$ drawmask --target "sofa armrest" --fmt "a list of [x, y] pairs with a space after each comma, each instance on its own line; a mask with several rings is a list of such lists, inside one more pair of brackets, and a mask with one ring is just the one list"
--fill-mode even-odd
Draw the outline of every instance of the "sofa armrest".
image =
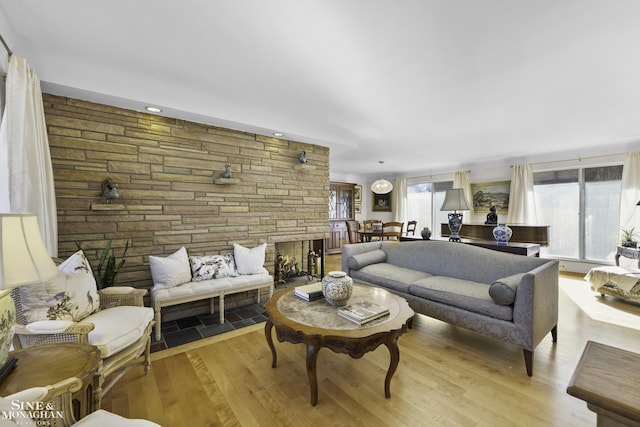
[[382, 241], [372, 241], [372, 242], [349, 244], [343, 245], [342, 250], [342, 271], [346, 272], [349, 276], [350, 270], [347, 261], [351, 256], [380, 249], [381, 249], [382, 245]]
[[526, 273], [518, 286], [514, 303], [513, 320], [521, 331], [525, 342], [521, 343], [523, 348], [532, 351], [539, 342], [556, 326], [558, 321], [559, 281], [559, 266], [558, 261], [550, 261]]

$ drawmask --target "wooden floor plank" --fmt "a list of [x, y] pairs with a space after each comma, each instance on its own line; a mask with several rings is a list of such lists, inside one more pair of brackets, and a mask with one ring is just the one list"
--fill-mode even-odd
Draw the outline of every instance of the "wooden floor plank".
[[[310, 406], [304, 346], [275, 342], [278, 354], [278, 368], [271, 368], [271, 353], [266, 343], [263, 326], [259, 325], [153, 354], [151, 371], [146, 377], [138, 370], [129, 371], [103, 401], [103, 408], [127, 417], [144, 417], [167, 427], [196, 426], [315, 426], [319, 425], [376, 426], [436, 425], [441, 426], [576, 426], [595, 425], [596, 417], [583, 402], [567, 394], [566, 388], [588, 339], [640, 353], [640, 330], [595, 320], [561, 290], [558, 343], [552, 343], [549, 335], [535, 350], [534, 377], [527, 377], [521, 350], [511, 346], [421, 315], [416, 317], [413, 329], [399, 338], [400, 363], [391, 383], [391, 399], [384, 398], [384, 378], [389, 362], [388, 350], [381, 347], [357, 360], [323, 349], [318, 358], [319, 399], [316, 407]], [[618, 304], [607, 299], [608, 306]]]

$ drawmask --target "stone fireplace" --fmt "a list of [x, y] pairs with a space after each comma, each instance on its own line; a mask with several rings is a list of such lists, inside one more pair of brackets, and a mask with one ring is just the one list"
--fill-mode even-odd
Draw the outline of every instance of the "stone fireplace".
[[324, 274], [324, 239], [318, 239], [314, 240], [302, 240], [281, 242], [275, 243], [275, 254], [274, 277], [276, 284], [284, 284], [304, 280], [312, 280], [316, 279], [320, 280]]

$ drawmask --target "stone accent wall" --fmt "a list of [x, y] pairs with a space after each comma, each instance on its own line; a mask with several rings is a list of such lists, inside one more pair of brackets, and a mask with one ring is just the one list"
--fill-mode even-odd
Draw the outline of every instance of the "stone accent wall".
[[[148, 255], [166, 256], [183, 246], [193, 255], [214, 254], [231, 250], [234, 242], [250, 247], [268, 242], [266, 267], [273, 274], [275, 242], [326, 238], [328, 234], [329, 148], [263, 136], [46, 94], [43, 97], [55, 180], [59, 231], [59, 257], [64, 258], [73, 253], [78, 242], [87, 251], [95, 268], [100, 251], [112, 239], [115, 255], [120, 256], [128, 240], [129, 246], [125, 267], [118, 280], [118, 284], [150, 289], [152, 285]], [[107, 176], [117, 183], [122, 198], [108, 205], [99, 194], [101, 183]], [[224, 169], [224, 164], [229, 162], [235, 183], [225, 185], [213, 183]], [[296, 158], [302, 150], [306, 151], [308, 165], [301, 165]]]

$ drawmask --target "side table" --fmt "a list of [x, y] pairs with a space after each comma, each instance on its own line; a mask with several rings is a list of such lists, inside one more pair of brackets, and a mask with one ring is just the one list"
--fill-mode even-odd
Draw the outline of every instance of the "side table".
[[633, 259], [638, 261], [638, 268], [640, 268], [640, 250], [636, 248], [621, 246], [617, 246], [615, 258], [616, 266], [619, 266], [619, 260], [621, 255], [626, 258]]
[[640, 354], [635, 353], [592, 341], [588, 341], [570, 382], [567, 388], [567, 393], [582, 400], [586, 401], [588, 408], [597, 414], [597, 425], [610, 427], [615, 426], [640, 426], [640, 410], [637, 405], [640, 398], [640, 390], [637, 385], [640, 380], [640, 372], [638, 368], [640, 361]]
[[95, 410], [100, 409], [94, 407], [94, 390], [98, 388], [96, 373], [101, 363], [97, 347], [84, 344], [53, 344], [14, 351], [9, 354], [17, 359], [17, 363], [14, 369], [0, 385], [0, 396], [6, 396], [33, 387], [42, 387], [53, 384], [72, 377], [79, 378], [82, 382], [82, 388], [73, 395], [73, 410], [75, 418], [79, 420]]

